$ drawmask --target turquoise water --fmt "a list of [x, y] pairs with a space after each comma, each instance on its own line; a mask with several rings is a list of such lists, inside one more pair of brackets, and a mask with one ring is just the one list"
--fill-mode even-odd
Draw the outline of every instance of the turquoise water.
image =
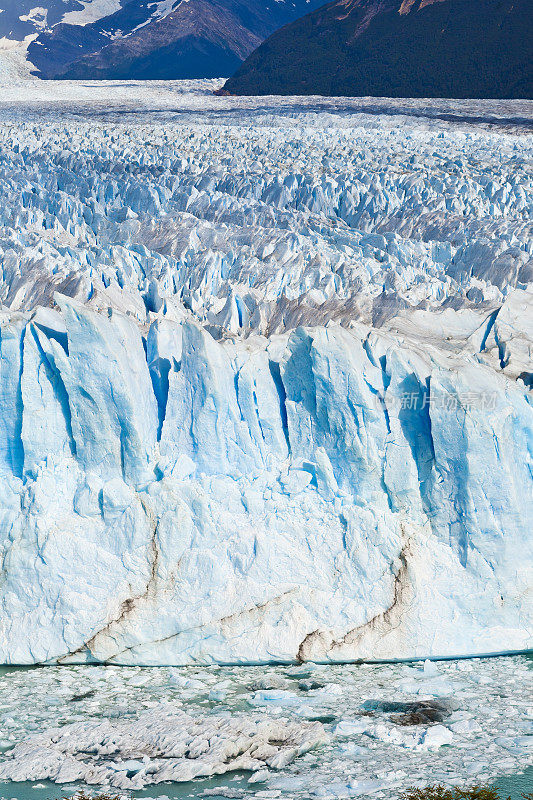
[[522, 800], [522, 795], [528, 793], [533, 793], [533, 768], [529, 767], [522, 775], [510, 776], [498, 780], [493, 784], [502, 792], [502, 797], [507, 798], [508, 796], [513, 800]]
[[[206, 790], [213, 790], [217, 788], [227, 789], [228, 785], [236, 789], [244, 789], [247, 784], [247, 776], [238, 775], [228, 784], [228, 778], [224, 776], [181, 784], [167, 784], [151, 787], [143, 791], [132, 792], [132, 796], [136, 798], [150, 798], [167, 797], [171, 800], [182, 800], [201, 797]], [[20, 783], [0, 786], [0, 795], [7, 800], [14, 798], [18, 800], [60, 800], [79, 787], [75, 786], [61, 788], [51, 782], [44, 782], [36, 785], [32, 783]], [[501, 793], [502, 800], [523, 800], [523, 794], [533, 791], [533, 768], [529, 767], [521, 774], [498, 779], [492, 785], [499, 789]], [[228, 795], [224, 793], [219, 795], [208, 795], [214, 800], [228, 800]]]
[[[235, 780], [228, 782], [227, 776], [200, 780], [179, 784], [162, 784], [145, 790], [128, 793], [135, 798], [170, 798], [170, 800], [182, 800], [201, 797], [206, 790], [222, 789], [230, 786], [244, 789], [247, 784], [247, 776], [238, 775]], [[77, 784], [63, 787], [47, 781], [37, 783], [23, 782], [15, 784], [0, 784], [0, 797], [4, 800], [61, 800], [71, 795], [80, 788], [84, 788]], [[210, 795], [211, 800], [228, 800], [228, 794]], [[92, 793], [97, 790], [91, 786], [88, 791]], [[257, 784], [255, 789], [260, 790]], [[116, 789], [112, 794], [118, 793]]]

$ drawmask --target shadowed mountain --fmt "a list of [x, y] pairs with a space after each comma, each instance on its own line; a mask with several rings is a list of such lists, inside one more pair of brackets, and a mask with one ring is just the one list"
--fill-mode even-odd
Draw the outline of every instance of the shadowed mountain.
[[224, 90], [233, 94], [309, 94], [352, 96], [491, 98], [533, 98], [533, 16], [530, 0], [371, 0], [336, 0], [277, 31], [252, 54], [226, 84]]

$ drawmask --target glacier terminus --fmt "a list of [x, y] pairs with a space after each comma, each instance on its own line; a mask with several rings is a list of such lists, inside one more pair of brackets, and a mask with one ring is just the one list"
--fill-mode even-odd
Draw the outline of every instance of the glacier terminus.
[[[520, 101], [393, 101], [212, 97], [212, 82], [89, 86], [29, 83], [0, 103], [0, 663], [170, 665], [409, 659], [521, 651], [531, 646], [533, 476], [533, 302], [531, 134]], [[37, 100], [51, 109], [43, 118]]]

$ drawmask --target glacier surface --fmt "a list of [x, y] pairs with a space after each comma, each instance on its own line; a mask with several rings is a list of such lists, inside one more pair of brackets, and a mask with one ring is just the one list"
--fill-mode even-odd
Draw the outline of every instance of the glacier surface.
[[0, 558], [0, 660], [4, 663], [225, 664], [426, 657], [518, 651], [531, 646], [531, 553], [533, 418], [531, 401], [533, 317], [531, 134], [522, 126], [525, 104], [467, 103], [452, 104], [395, 102], [213, 98], [210, 85], [32, 86], [0, 104]]

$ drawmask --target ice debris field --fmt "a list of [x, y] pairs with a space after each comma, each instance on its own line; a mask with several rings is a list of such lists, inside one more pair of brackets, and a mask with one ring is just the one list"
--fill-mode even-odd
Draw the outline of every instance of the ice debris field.
[[[0, 683], [0, 711], [2, 718], [0, 781], [33, 781], [30, 796], [36, 799], [72, 795], [80, 785], [108, 786], [113, 794], [149, 788], [153, 796], [299, 800], [366, 797], [396, 800], [403, 789], [433, 781], [449, 785], [478, 783], [525, 770], [532, 762], [531, 661], [522, 655], [507, 658], [439, 663], [333, 666], [171, 668], [59, 667], [28, 671], [8, 671]], [[19, 785], [0, 783], [0, 796], [19, 797]], [[183, 788], [168, 785], [169, 780], [183, 782]]]
[[[176, 86], [41, 84], [6, 89], [0, 102], [0, 559], [0, 661], [4, 663], [229, 664], [450, 656], [518, 651], [531, 646], [533, 383], [531, 107], [526, 103], [430, 102], [214, 98], [212, 83]], [[290, 748], [317, 734], [304, 727], [291, 733]]]

